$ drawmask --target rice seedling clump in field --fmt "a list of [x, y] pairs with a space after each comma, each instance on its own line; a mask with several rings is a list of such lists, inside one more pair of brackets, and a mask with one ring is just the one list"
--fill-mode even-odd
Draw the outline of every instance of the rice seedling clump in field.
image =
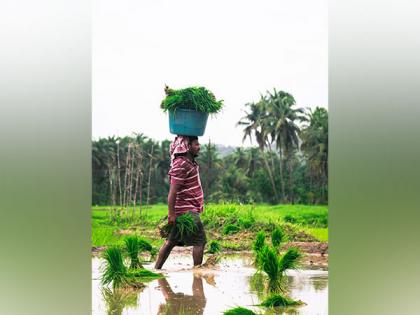
[[114, 246], [105, 250], [103, 256], [106, 264], [101, 277], [101, 282], [104, 286], [112, 283], [113, 289], [117, 288], [130, 286], [135, 287], [141, 287], [143, 282], [147, 282], [152, 280], [157, 279], [163, 276], [145, 269], [131, 269], [127, 270], [127, 268], [124, 264], [123, 256], [122, 251], [118, 246]]
[[260, 252], [260, 262], [262, 269], [268, 276], [269, 280], [268, 287], [270, 292], [276, 292], [280, 290], [283, 290], [282, 285], [282, 274], [279, 267], [280, 265], [278, 256], [276, 250], [269, 247], [266, 244]]
[[285, 235], [282, 229], [278, 227], [276, 227], [272, 232], [271, 236], [272, 244], [274, 248], [279, 249], [282, 242], [284, 242], [285, 238]]
[[261, 231], [257, 233], [255, 240], [253, 244], [253, 249], [255, 257], [254, 264], [257, 268], [260, 268], [261, 266], [261, 251], [262, 249], [265, 245], [265, 240], [266, 236], [264, 232], [262, 231]]
[[115, 246], [109, 248], [104, 251], [103, 256], [106, 262], [106, 265], [102, 275], [102, 280], [101, 278], [102, 285], [107, 285], [112, 283], [114, 288], [120, 287], [124, 285], [126, 281], [126, 277], [127, 271], [126, 266], [124, 265], [122, 253], [121, 249]]
[[162, 274], [158, 274], [146, 269], [138, 269], [136, 270], [129, 270], [127, 273], [127, 277], [129, 280], [129, 282], [139, 282], [143, 283], [144, 282], [148, 282], [157, 279], [163, 278]]
[[287, 250], [287, 251], [281, 258], [279, 264], [279, 268], [282, 273], [286, 271], [288, 269], [297, 269], [299, 265], [299, 262], [302, 256], [301, 252], [300, 251], [297, 247], [292, 247]]
[[279, 257], [275, 248], [270, 248], [266, 244], [260, 252], [259, 261], [262, 269], [267, 275], [269, 279], [268, 286], [270, 292], [284, 291], [284, 274], [287, 269], [297, 269], [301, 255], [301, 254], [298, 248], [294, 247], [289, 248], [287, 252], [283, 256]]
[[213, 240], [209, 242], [208, 247], [208, 251], [206, 252], [213, 254], [220, 252], [221, 249], [220, 244], [217, 240]]
[[138, 237], [136, 236], [129, 236], [125, 238], [125, 241], [126, 249], [131, 261], [130, 266], [130, 268], [142, 268], [142, 266], [140, 263], [138, 255], [140, 250], [140, 246]]
[[146, 251], [151, 252], [153, 251], [153, 247], [150, 242], [142, 238], [138, 238], [139, 251], [142, 252]]
[[271, 295], [263, 301], [260, 305], [266, 307], [278, 307], [297, 306], [305, 304], [301, 301], [295, 301], [291, 299], [280, 294], [274, 294], [272, 295]]
[[225, 235], [234, 234], [240, 231], [240, 227], [235, 224], [227, 224], [223, 227], [222, 232], [222, 234]]
[[265, 240], [266, 236], [264, 232], [262, 231], [261, 231], [257, 233], [253, 246], [253, 248], [254, 252], [258, 252], [263, 248], [265, 244]]
[[237, 307], [235, 308], [224, 312], [223, 315], [257, 315], [256, 313], [248, 309], [241, 307]]

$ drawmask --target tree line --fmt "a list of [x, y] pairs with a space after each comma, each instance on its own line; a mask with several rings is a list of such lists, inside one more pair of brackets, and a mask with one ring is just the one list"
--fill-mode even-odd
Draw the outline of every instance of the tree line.
[[[200, 153], [197, 159], [200, 166], [200, 175], [206, 202], [233, 202], [325, 204], [328, 202], [328, 113], [325, 108], [317, 107], [311, 111], [297, 106], [292, 94], [275, 90], [261, 95], [259, 101], [245, 104], [245, 116], [238, 120], [237, 125], [243, 128], [244, 140], [249, 138], [254, 146], [248, 148], [238, 147], [231, 153], [222, 157], [213, 143], [202, 144]], [[170, 140], [156, 141], [141, 134], [133, 134], [133, 136], [100, 138], [92, 143], [92, 203], [101, 205], [139, 206], [167, 201], [169, 187], [168, 174], [170, 164], [169, 150]]]

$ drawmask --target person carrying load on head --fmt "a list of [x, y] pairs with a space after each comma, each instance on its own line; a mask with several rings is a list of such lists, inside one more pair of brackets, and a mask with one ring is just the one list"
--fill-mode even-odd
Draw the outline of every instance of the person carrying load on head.
[[176, 246], [193, 246], [193, 258], [194, 266], [198, 266], [202, 264], [204, 248], [207, 241], [203, 225], [200, 219], [200, 215], [203, 211], [204, 198], [199, 173], [199, 166], [195, 159], [198, 155], [200, 150], [200, 144], [197, 136], [186, 136], [178, 135], [170, 145], [171, 165], [168, 174], [169, 175], [170, 187], [168, 197], [168, 224], [176, 227], [176, 219], [183, 214], [190, 213], [193, 218], [196, 227], [193, 232], [183, 236], [175, 227], [171, 229], [164, 244], [161, 248], [155, 266], [156, 269], [161, 269], [173, 248]]

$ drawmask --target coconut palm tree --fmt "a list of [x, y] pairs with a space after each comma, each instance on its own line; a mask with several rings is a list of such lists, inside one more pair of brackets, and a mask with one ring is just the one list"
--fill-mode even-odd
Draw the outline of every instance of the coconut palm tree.
[[285, 184], [283, 170], [283, 164], [285, 160], [287, 163], [289, 174], [289, 199], [293, 202], [293, 174], [292, 158], [297, 150], [299, 150], [299, 141], [300, 127], [298, 126], [298, 122], [306, 121], [305, 112], [303, 108], [295, 107], [296, 103], [294, 97], [290, 94], [286, 92], [274, 89], [273, 93], [267, 91], [269, 104], [268, 109], [269, 113], [268, 117], [270, 121], [268, 124], [271, 133], [275, 140], [276, 146], [279, 152], [280, 158], [279, 164], [283, 201], [287, 203], [287, 198], [285, 192]]
[[267, 120], [267, 104], [263, 96], [261, 95], [260, 101], [256, 103], [248, 103], [244, 106], [249, 107], [249, 111], [245, 111], [245, 116], [236, 124], [239, 125], [246, 126], [243, 130], [244, 134], [243, 139], [244, 142], [246, 138], [249, 138], [252, 144], [252, 136], [254, 136], [258, 144], [259, 149], [270, 180], [270, 181], [275, 199], [275, 201], [278, 201], [278, 195], [273, 174], [273, 171], [268, 162], [265, 153], [265, 149], [268, 142], [268, 138], [270, 130], [268, 129]]
[[314, 178], [317, 182], [317, 186], [322, 187], [321, 192], [321, 198], [325, 199], [324, 190], [326, 193], [328, 174], [328, 111], [324, 108], [316, 107], [314, 111], [311, 110], [309, 114], [309, 125], [304, 128], [302, 132], [302, 138], [303, 142], [301, 147], [308, 161], [310, 176]]
[[214, 192], [217, 185], [218, 173], [221, 168], [221, 161], [218, 155], [217, 149], [215, 145], [210, 142], [209, 139], [209, 143], [202, 146], [202, 148], [198, 157], [198, 161], [200, 165], [200, 173], [203, 185], [204, 197], [206, 202], [208, 202], [210, 195]]

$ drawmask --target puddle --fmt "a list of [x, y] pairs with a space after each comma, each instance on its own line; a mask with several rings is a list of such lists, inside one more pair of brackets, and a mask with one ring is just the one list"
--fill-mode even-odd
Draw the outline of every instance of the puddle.
[[[262, 290], [263, 284], [262, 274], [255, 275], [255, 270], [252, 266], [252, 257], [244, 255], [226, 256], [220, 262], [217, 269], [192, 269], [192, 258], [188, 256], [171, 255], [165, 264], [163, 269], [166, 279], [160, 279], [149, 282], [145, 288], [137, 291], [118, 290], [114, 292], [110, 290], [104, 290], [100, 284], [100, 267], [103, 261], [95, 256], [92, 260], [93, 275], [92, 286], [92, 314], [97, 315], [111, 314], [120, 315], [212, 315], [221, 314], [228, 309], [238, 306], [242, 306], [263, 314], [328, 315], [328, 271], [320, 270], [304, 270], [287, 272], [290, 291], [290, 296], [295, 299], [304, 301], [306, 305], [297, 308], [269, 310], [251, 305], [260, 303], [263, 296]], [[145, 268], [152, 269], [154, 264], [144, 264]]]

